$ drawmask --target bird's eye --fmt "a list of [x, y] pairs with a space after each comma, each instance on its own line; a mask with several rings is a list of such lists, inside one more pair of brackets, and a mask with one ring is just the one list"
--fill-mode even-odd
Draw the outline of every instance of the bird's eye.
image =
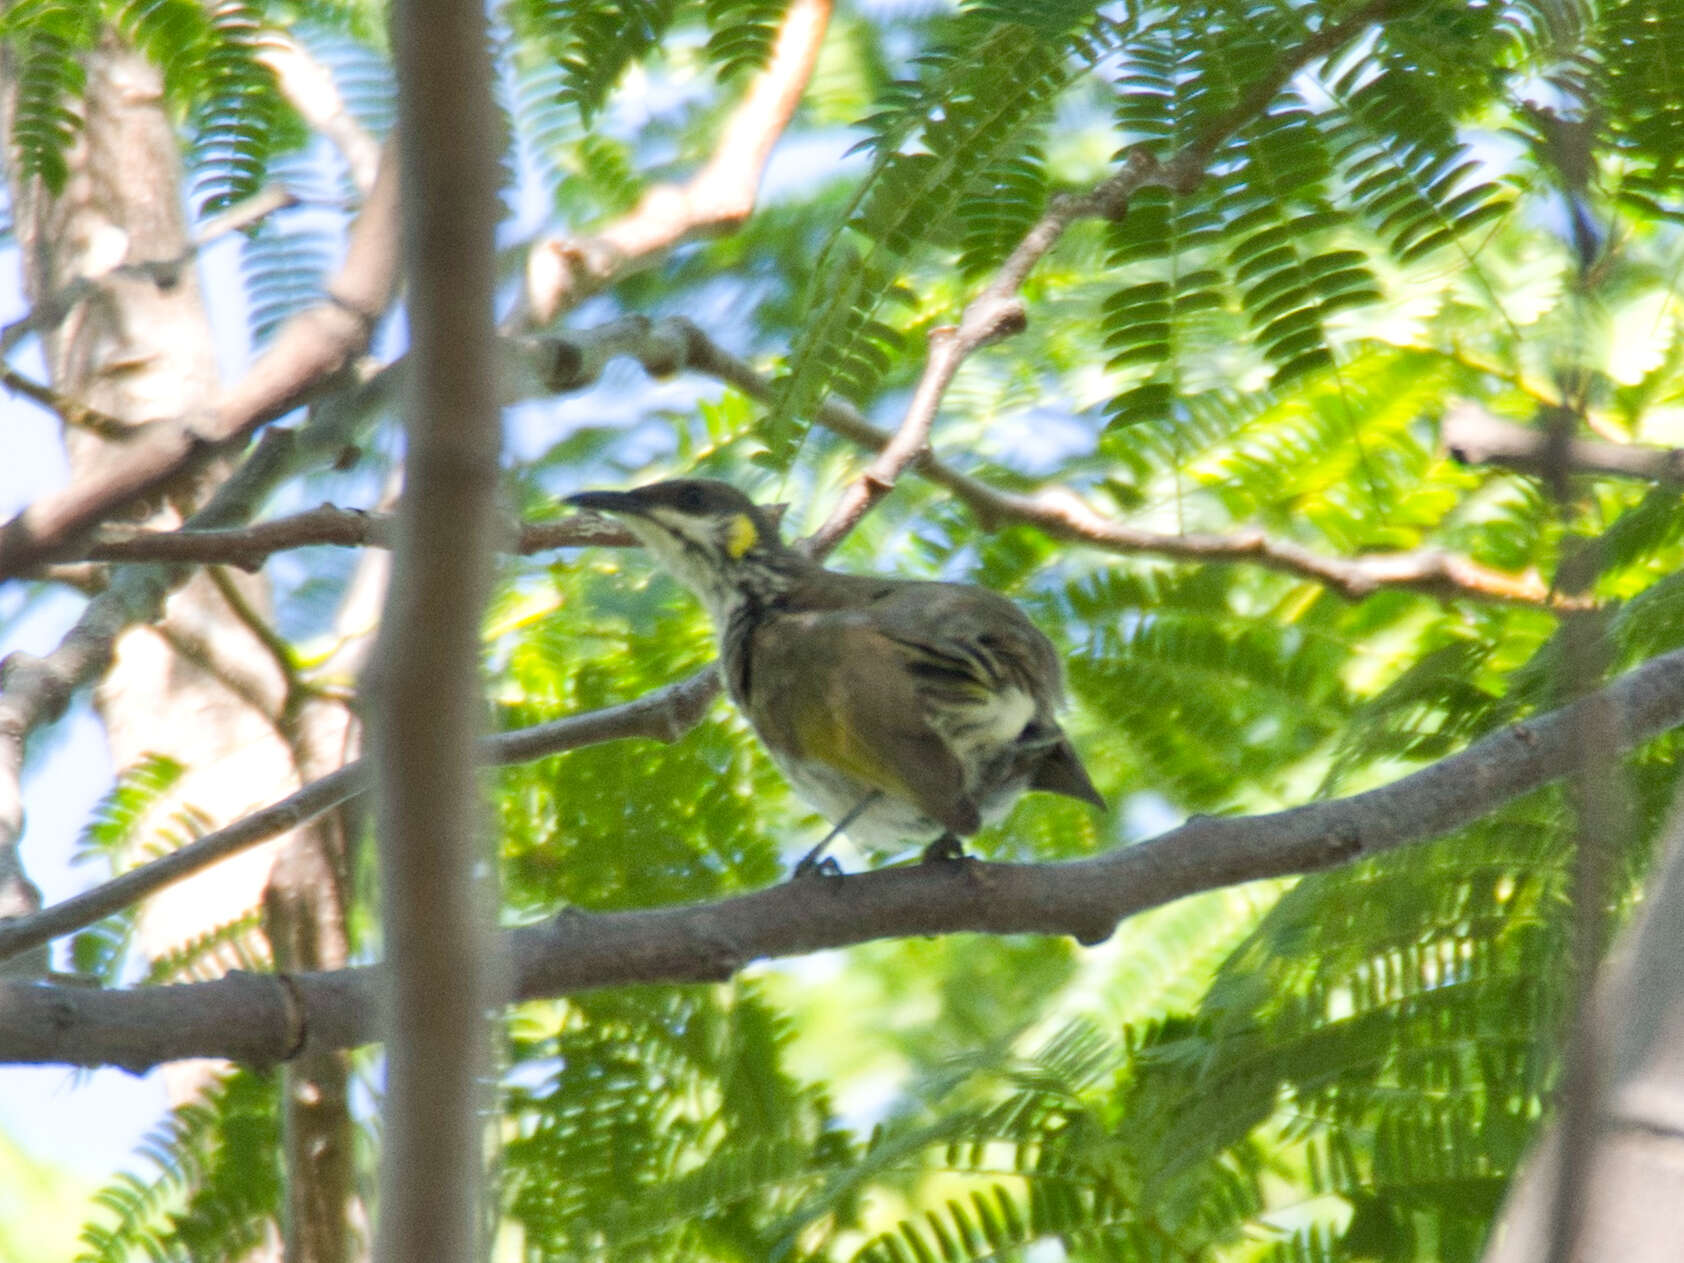
[[682, 487], [679, 491], [676, 502], [678, 508], [682, 511], [688, 513], [700, 513], [705, 507], [702, 488], [693, 484]]

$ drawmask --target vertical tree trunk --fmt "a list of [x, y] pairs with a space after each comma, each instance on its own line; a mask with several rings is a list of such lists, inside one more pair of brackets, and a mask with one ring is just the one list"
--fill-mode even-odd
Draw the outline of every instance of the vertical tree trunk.
[[[37, 181], [19, 181], [15, 161], [7, 164], [27, 295], [34, 309], [78, 283], [89, 291], [42, 340], [53, 386], [64, 395], [125, 424], [203, 412], [214, 406], [218, 388], [214, 349], [181, 200], [182, 176], [178, 136], [163, 105], [159, 75], [146, 61], [109, 39], [88, 58], [84, 126], [69, 158], [70, 178], [56, 197]], [[220, 826], [327, 770], [354, 737], [344, 708], [323, 703], [294, 704], [282, 666], [241, 614], [267, 611], [263, 580], [231, 575], [220, 586], [202, 571], [171, 596], [159, 624], [127, 631], [95, 698], [117, 768], [128, 768], [149, 754], [167, 755], [188, 770], [156, 821], [186, 806]], [[140, 946], [153, 959], [185, 949], [198, 939], [263, 907], [275, 961], [280, 968], [335, 968], [346, 963], [344, 842], [331, 819], [230, 860], [153, 897], [140, 915]], [[341, 1263], [347, 1255], [350, 1132], [344, 1055], [305, 1048], [285, 1076], [288, 1259]], [[74, 429], [65, 434], [72, 479], [122, 455], [122, 443]], [[179, 522], [226, 464], [172, 490], [148, 511], [157, 526]], [[196, 1093], [216, 1062], [171, 1066], [167, 1080], [176, 1101]], [[236, 960], [226, 947], [194, 961], [195, 974], [219, 973]]]
[[410, 347], [405, 399], [407, 450], [392, 569], [375, 661], [365, 676], [377, 810], [385, 973], [386, 1086], [376, 1258], [381, 1263], [469, 1263], [487, 1256], [482, 1201], [491, 1004], [501, 989], [494, 980], [495, 865], [486, 849], [474, 744], [484, 714], [478, 657], [484, 605], [491, 586], [501, 436], [493, 326], [499, 137], [492, 105], [491, 39], [482, 3], [398, 0], [390, 22], [399, 101], [397, 130]]
[[1590, 998], [1589, 1026], [1597, 1043], [1596, 1062], [1603, 1070], [1599, 1114], [1582, 1138], [1584, 1177], [1574, 1209], [1579, 1231], [1572, 1242], [1552, 1239], [1563, 1194], [1565, 1146], [1575, 1140], [1559, 1118], [1543, 1131], [1521, 1171], [1513, 1178], [1482, 1263], [1534, 1263], [1557, 1256], [1579, 1263], [1672, 1263], [1684, 1253], [1684, 1202], [1677, 1194], [1684, 1181], [1684, 981], [1677, 964], [1684, 955], [1684, 794], [1679, 794], [1657, 849], [1657, 860], [1635, 918], [1605, 962]]

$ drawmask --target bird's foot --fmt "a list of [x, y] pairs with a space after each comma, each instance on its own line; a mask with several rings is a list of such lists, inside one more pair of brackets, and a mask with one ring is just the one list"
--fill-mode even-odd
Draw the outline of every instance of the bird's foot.
[[921, 863], [932, 863], [951, 862], [965, 858], [965, 852], [959, 839], [953, 833], [945, 833], [925, 847], [921, 859]]
[[843, 874], [838, 862], [830, 858], [820, 859], [832, 841], [865, 811], [882, 797], [881, 791], [871, 790], [842, 817], [817, 845], [810, 850], [795, 867], [791, 874], [792, 880], [811, 876], [838, 877]]
[[825, 856], [821, 858], [817, 853], [818, 847], [803, 858], [794, 866], [789, 880], [797, 881], [815, 878], [840, 878], [844, 872], [834, 857]]

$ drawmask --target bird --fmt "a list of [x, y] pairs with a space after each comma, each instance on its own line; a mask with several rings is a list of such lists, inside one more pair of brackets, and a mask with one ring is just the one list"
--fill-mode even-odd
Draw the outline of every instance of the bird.
[[1105, 804], [1055, 715], [1063, 700], [1063, 666], [1051, 642], [1016, 604], [994, 591], [970, 584], [846, 573], [828, 569], [782, 541], [773, 517], [728, 482], [682, 477], [626, 490], [588, 490], [569, 496], [566, 504], [614, 517], [706, 608], [715, 627], [725, 688], [795, 791], [835, 826], [796, 866], [795, 875], [841, 870], [822, 854], [838, 833], [878, 853], [923, 841], [925, 862], [961, 858], [964, 839], [1002, 816], [1026, 790], [1051, 791], [1103, 808]]

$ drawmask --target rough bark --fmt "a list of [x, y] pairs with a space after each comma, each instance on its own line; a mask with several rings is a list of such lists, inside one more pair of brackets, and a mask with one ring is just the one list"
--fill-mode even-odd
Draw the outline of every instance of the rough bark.
[[[175, 133], [162, 107], [159, 75], [145, 61], [109, 42], [89, 58], [85, 119], [63, 191], [54, 197], [36, 182], [14, 190], [27, 296], [37, 310], [80, 283], [90, 293], [41, 339], [55, 389], [126, 425], [189, 412], [213, 398], [218, 387], [213, 343], [196, 276], [185, 269], [168, 284], [126, 265], [182, 257], [190, 239], [179, 195], [181, 172]], [[200, 575], [173, 595], [158, 626], [133, 628], [118, 640], [112, 665], [95, 692], [115, 766], [128, 769], [149, 754], [164, 754], [189, 768], [175, 796], [154, 816], [159, 822], [186, 805], [218, 821], [234, 818], [287, 779], [290, 763], [261, 702], [273, 705], [282, 683], [250, 633], [234, 624], [210, 582]], [[248, 853], [219, 873], [206, 873], [161, 895], [143, 909], [138, 940], [149, 957], [173, 952], [255, 907], [277, 843]], [[65, 435], [73, 483], [117, 458], [121, 445], [83, 430]], [[148, 506], [150, 521], [174, 525], [199, 488], [178, 484], [169, 496]], [[213, 649], [219, 659], [241, 665], [240, 684], [221, 679], [188, 645]], [[173, 1071], [172, 1095], [179, 1099], [196, 1091], [206, 1067]]]
[[[88, 60], [85, 118], [65, 186], [56, 196], [38, 182], [12, 183], [27, 297], [36, 312], [62, 304], [65, 318], [40, 332], [54, 390], [79, 406], [133, 428], [159, 418], [199, 415], [219, 397], [213, 338], [192, 266], [148, 268], [135, 265], [192, 258], [192, 241], [180, 197], [182, 178], [177, 131], [163, 105], [158, 72], [110, 38]], [[250, 575], [229, 578], [220, 587], [201, 572], [168, 598], [162, 620], [123, 632], [94, 696], [116, 767], [124, 770], [150, 754], [164, 754], [188, 768], [174, 793], [151, 816], [158, 824], [185, 807], [216, 825], [239, 817], [327, 767], [297, 767], [283, 722], [289, 690], [285, 674], [258, 634], [230, 606], [231, 595], [258, 612], [266, 610], [266, 585]], [[140, 949], [153, 959], [191, 949], [195, 940], [256, 910], [277, 857], [318, 856], [330, 823], [318, 822], [160, 894], [141, 909]], [[319, 874], [301, 875], [293, 861], [277, 875], [282, 897], [301, 913], [275, 956], [297, 968], [331, 968], [346, 962], [342, 900], [322, 898]], [[301, 1062], [288, 1074], [288, 1102], [309, 1102], [288, 1120], [289, 1133], [308, 1119], [309, 1153], [348, 1149], [349, 1120], [338, 1053], [321, 1062]], [[288, 1256], [336, 1263], [345, 1257], [344, 1208], [350, 1173], [299, 1152], [289, 1153], [295, 1185], [309, 1189], [316, 1219], [308, 1236], [316, 1245]], [[152, 526], [176, 526], [229, 467], [224, 459], [164, 485], [136, 513]], [[122, 438], [71, 429], [66, 435], [72, 482], [98, 477], [126, 454]], [[195, 1095], [219, 1061], [172, 1065], [169, 1090], [176, 1101]], [[239, 953], [226, 947], [194, 958], [194, 976], [214, 975], [237, 963]], [[267, 954], [260, 937], [247, 933], [242, 951]]]
[[[349, 1057], [306, 1038], [282, 1074], [284, 1167], [287, 1173], [282, 1221], [285, 1256], [290, 1263], [342, 1263], [350, 1257], [350, 1191], [354, 1186], [353, 1137], [349, 1103]], [[354, 824], [343, 807], [298, 830], [277, 854], [263, 897], [264, 926], [278, 970], [344, 969], [349, 960], [348, 909]], [[330, 772], [357, 753], [359, 728], [343, 705], [313, 699], [303, 705], [287, 725], [300, 776], [307, 780]]]

